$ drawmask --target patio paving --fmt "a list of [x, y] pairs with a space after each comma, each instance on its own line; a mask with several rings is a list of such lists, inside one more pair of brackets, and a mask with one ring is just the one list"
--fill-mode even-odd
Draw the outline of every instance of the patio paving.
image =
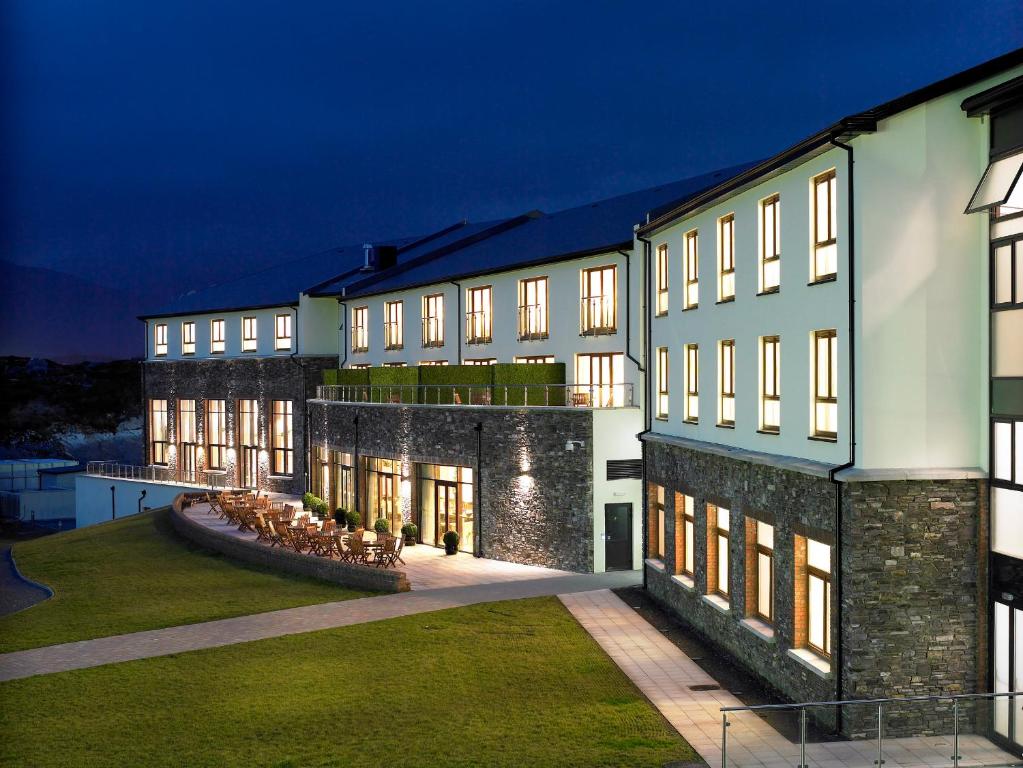
[[[718, 683], [682, 651], [608, 589], [559, 595], [561, 600], [581, 624], [674, 727], [712, 767], [721, 766], [722, 707], [744, 705], [735, 695], [718, 687]], [[736, 712], [729, 715], [727, 766], [742, 768], [790, 768], [799, 764], [799, 745], [788, 740], [763, 719], [750, 712]], [[952, 739], [948, 737], [913, 737], [884, 739], [884, 768], [922, 768], [926, 766], [952, 766]], [[810, 768], [837, 768], [841, 766], [874, 766], [877, 756], [876, 739], [818, 742], [807, 745], [807, 762]], [[960, 736], [960, 766], [1019, 765], [1020, 757], [1003, 751], [982, 736], [968, 735]], [[693, 686], [713, 688], [709, 690], [693, 690]]]

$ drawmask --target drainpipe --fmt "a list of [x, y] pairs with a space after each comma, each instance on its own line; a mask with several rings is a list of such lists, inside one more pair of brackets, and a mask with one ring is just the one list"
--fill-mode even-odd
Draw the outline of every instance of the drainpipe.
[[626, 342], [625, 353], [628, 359], [632, 361], [640, 372], [645, 372], [643, 364], [631, 354], [631, 263], [630, 252], [619, 250], [618, 253], [622, 255], [626, 261], [626, 288], [625, 292], [626, 302]]
[[141, 400], [140, 404], [143, 418], [142, 434], [143, 440], [143, 450], [142, 465], [148, 464], [148, 460], [149, 456], [148, 451], [149, 417], [148, 410], [146, 406], [147, 400], [146, 379], [147, 369], [146, 369], [149, 353], [149, 328], [147, 320], [142, 320], [144, 328], [145, 343], [144, 344], [144, 356], [141, 362], [140, 372], [141, 374], [141, 390], [140, 394]]
[[458, 354], [457, 364], [462, 364], [462, 325], [463, 321], [462, 312], [462, 292], [460, 283], [453, 281], [449, 281], [457, 288], [456, 303], [456, 320], [457, 356]]
[[[832, 138], [829, 143], [847, 153], [848, 247], [848, 332], [849, 366], [849, 458], [847, 462], [829, 470], [829, 480], [835, 484], [835, 548], [838, 554], [836, 560], [836, 600], [840, 616], [838, 633], [836, 638], [835, 671], [836, 700], [842, 700], [843, 686], [843, 628], [841, 619], [843, 591], [843, 571], [842, 567], [843, 539], [842, 531], [843, 525], [842, 484], [836, 479], [836, 474], [855, 465], [856, 457], [856, 412], [855, 299], [855, 278], [854, 151], [852, 146]], [[837, 717], [838, 731], [842, 730], [842, 708], [838, 707]]]
[[112, 520], [116, 520], [116, 487], [113, 485], [110, 486], [111, 498], [111, 508]]
[[[648, 555], [648, 518], [647, 511], [649, 503], [647, 473], [647, 444], [642, 438], [652, 431], [652, 421], [650, 416], [651, 386], [650, 375], [644, 375], [645, 392], [643, 405], [644, 417], [644, 429], [636, 436], [641, 442], [643, 465], [641, 524], [642, 552], [641, 564], [643, 588], [647, 589], [647, 575], [645, 561]], [[650, 290], [650, 264], [652, 244], [650, 240], [637, 234], [636, 238], [643, 243], [644, 263], [642, 310], [644, 318], [643, 329], [644, 342], [643, 349], [644, 358], [647, 362], [650, 358], [651, 338], [651, 325], [648, 311]]]
[[347, 361], [347, 355], [348, 347], [345, 329], [345, 325], [348, 310], [346, 302], [344, 302], [340, 296], [337, 300], [340, 315], [338, 328], [339, 340], [339, 355], [338, 368], [343, 369]]
[[475, 557], [480, 558], [484, 557], [483, 548], [482, 525], [482, 519], [480, 514], [482, 507], [482, 468], [481, 463], [483, 422], [478, 422], [474, 428], [476, 435], [476, 469], [475, 480], [477, 500], [475, 508], [475, 521], [477, 544]]
[[[289, 355], [290, 360], [301, 369], [302, 389], [303, 421], [304, 426], [303, 443], [305, 462], [309, 462], [311, 458], [311, 443], [310, 432], [311, 420], [308, 405], [308, 393], [306, 389], [306, 368], [303, 360], [297, 359], [300, 334], [299, 323], [299, 305], [293, 304], [288, 307], [294, 311], [293, 336], [294, 351]], [[306, 491], [311, 489], [309, 468], [307, 466], [303, 484]]]

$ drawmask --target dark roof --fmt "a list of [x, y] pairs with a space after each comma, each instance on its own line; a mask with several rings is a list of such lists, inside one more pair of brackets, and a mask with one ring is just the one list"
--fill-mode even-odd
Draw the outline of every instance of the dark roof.
[[[415, 263], [410, 263], [400, 255], [396, 266], [381, 273], [348, 283], [345, 290], [346, 297], [365, 296], [578, 257], [633, 247], [633, 226], [641, 223], [648, 211], [680, 202], [750, 166], [745, 164], [576, 207], [549, 214], [529, 213], [520, 224], [488, 238]], [[312, 291], [312, 295], [331, 295], [339, 292], [336, 285], [327, 290]]]
[[640, 230], [640, 234], [648, 234], [669, 225], [677, 219], [709, 205], [719, 198], [744, 190], [768, 176], [788, 169], [803, 162], [807, 157], [830, 147], [833, 141], [844, 141], [861, 134], [876, 131], [878, 122], [931, 100], [968, 86], [1023, 63], [1023, 47], [1000, 56], [867, 110], [847, 116], [775, 155], [737, 174], [703, 193], [665, 211], [651, 215], [649, 221]]

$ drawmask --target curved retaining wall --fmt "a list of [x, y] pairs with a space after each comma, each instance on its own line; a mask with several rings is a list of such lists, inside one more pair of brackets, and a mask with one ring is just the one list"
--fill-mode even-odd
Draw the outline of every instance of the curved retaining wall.
[[181, 494], [175, 498], [170, 510], [171, 523], [177, 533], [198, 546], [217, 552], [244, 563], [283, 573], [313, 578], [352, 588], [386, 592], [398, 592], [409, 591], [410, 587], [406, 574], [399, 570], [354, 565], [326, 558], [302, 554], [280, 547], [272, 547], [228, 536], [221, 532], [209, 528], [188, 518], [183, 511], [186, 502], [197, 496], [190, 494]]

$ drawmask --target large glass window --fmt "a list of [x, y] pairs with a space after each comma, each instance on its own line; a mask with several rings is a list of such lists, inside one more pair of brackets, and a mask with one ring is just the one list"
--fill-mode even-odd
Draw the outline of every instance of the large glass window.
[[459, 550], [467, 552], [474, 552], [475, 518], [473, 487], [473, 470], [467, 467], [426, 464], [418, 464], [417, 469], [419, 480], [419, 491], [420, 539], [423, 543], [442, 547], [444, 533], [451, 530], [459, 534]]
[[205, 429], [207, 442], [206, 468], [212, 470], [223, 470], [226, 466], [227, 435], [226, 428], [226, 401], [222, 399], [212, 399], [206, 401], [206, 420]]
[[433, 294], [422, 297], [422, 347], [442, 347], [444, 343], [444, 294]]
[[838, 375], [837, 336], [835, 330], [822, 330], [814, 333], [814, 411], [813, 436], [826, 439], [836, 439], [838, 426]]
[[657, 248], [656, 275], [656, 315], [662, 315], [667, 313], [669, 305], [669, 248], [667, 244], [660, 244]]
[[812, 268], [812, 281], [820, 281], [835, 278], [837, 271], [837, 211], [836, 196], [837, 188], [836, 171], [830, 170], [812, 179], [813, 206], [812, 211], [813, 243]]
[[581, 354], [576, 356], [576, 383], [572, 396], [572, 404], [593, 407], [621, 407], [627, 405], [625, 397], [623, 353], [598, 353], [596, 354]]
[[1000, 244], [994, 247], [992, 257], [992, 265], [993, 275], [992, 284], [993, 306], [997, 308], [1005, 308], [1013, 306], [1023, 306], [1023, 239], [1013, 241]]
[[776, 292], [780, 287], [780, 261], [781, 253], [780, 242], [780, 196], [776, 194], [760, 201], [760, 293], [767, 293]]
[[178, 441], [178, 452], [177, 461], [179, 478], [186, 482], [197, 482], [197, 434], [196, 401], [192, 399], [180, 399], [178, 403], [177, 433]]
[[282, 351], [291, 349], [292, 345], [292, 315], [287, 313], [275, 315], [275, 350]]
[[613, 265], [581, 270], [581, 287], [580, 332], [584, 335], [598, 335], [616, 332], [617, 313], [616, 302], [616, 280], [617, 268]]
[[355, 473], [352, 453], [337, 451], [332, 451], [333, 474], [334, 480], [332, 489], [333, 497], [333, 508], [348, 511], [355, 511], [354, 481]]
[[681, 529], [682, 533], [681, 538], [676, 534], [676, 550], [675, 557], [677, 570], [693, 578], [695, 571], [695, 501], [692, 496], [681, 493], [675, 493], [676, 531]]
[[492, 342], [492, 287], [488, 285], [470, 288], [466, 292], [466, 343], [473, 344], [488, 343]]
[[[555, 361], [555, 356], [551, 355], [539, 355], [535, 356], [516, 356], [513, 362], [521, 364], [553, 364]], [[481, 361], [477, 361], [476, 364], [492, 364], [496, 362], [493, 358]], [[473, 364], [469, 361], [466, 361], [466, 364]]]
[[256, 351], [258, 346], [257, 333], [257, 318], [253, 316], [242, 317], [242, 352]]
[[181, 328], [181, 343], [183, 355], [191, 355], [195, 353], [196, 349], [196, 342], [195, 321], [187, 321], [182, 323]]
[[246, 488], [256, 488], [258, 484], [259, 421], [259, 411], [258, 402], [254, 399], [243, 399], [238, 401], [238, 437], [239, 453], [238, 457], [239, 475], [239, 484]]
[[168, 404], [166, 399], [150, 399], [149, 404], [149, 429], [150, 451], [150, 463], [160, 465], [168, 465], [168, 417], [167, 410]]
[[278, 475], [293, 475], [293, 400], [274, 400], [272, 404], [273, 414], [272, 471]]
[[685, 405], [683, 417], [684, 421], [695, 424], [699, 418], [699, 348], [697, 344], [688, 344], [684, 346], [685, 358], [684, 362], [685, 394]]
[[777, 435], [780, 431], [780, 337], [776, 336], [761, 337], [760, 372], [760, 394], [761, 398], [760, 411], [760, 431]]
[[220, 354], [225, 352], [226, 345], [225, 332], [225, 321], [222, 319], [214, 319], [210, 321], [210, 350], [211, 354]]
[[719, 344], [719, 403], [718, 426], [733, 427], [735, 422], [735, 340], [722, 340]]
[[385, 349], [392, 350], [403, 348], [403, 301], [399, 300], [397, 301], [385, 302], [385, 316], [384, 327]]
[[807, 644], [809, 648], [826, 657], [830, 656], [831, 642], [831, 546], [806, 538], [807, 602], [806, 608], [807, 620]]
[[657, 403], [656, 416], [660, 419], [667, 419], [669, 412], [669, 357], [667, 347], [660, 347], [657, 351]]
[[708, 538], [708, 582], [709, 592], [719, 595], [725, 599], [729, 599], [730, 570], [729, 547], [730, 525], [730, 512], [727, 508], [713, 504], [707, 504]]
[[768, 623], [773, 623], [774, 619], [774, 526], [758, 520], [753, 528], [755, 536], [755, 606], [754, 615]]
[[160, 323], [155, 325], [154, 338], [154, 352], [156, 356], [165, 356], [168, 352], [168, 326], [164, 323]]
[[549, 333], [548, 328], [548, 305], [549, 301], [548, 286], [548, 278], [545, 276], [519, 280], [518, 335], [519, 340], [530, 340], [547, 338]]
[[648, 533], [649, 537], [648, 548], [649, 556], [663, 561], [665, 546], [665, 489], [663, 485], [651, 484], [650, 489], [650, 497], [651, 513], [648, 523]]
[[735, 298], [735, 254], [734, 231], [734, 214], [728, 214], [718, 220], [718, 258], [719, 274], [718, 301], [729, 301]]
[[377, 519], [384, 519], [388, 521], [391, 533], [398, 535], [403, 524], [402, 505], [403, 498], [402, 485], [401, 461], [374, 457], [364, 457], [360, 459], [363, 465], [363, 481], [360, 492], [365, 502], [362, 507], [366, 510], [364, 522], [365, 527], [372, 530]]
[[684, 240], [683, 269], [684, 273], [684, 286], [683, 309], [693, 309], [698, 307], [699, 291], [699, 257], [698, 232], [695, 230], [685, 233]]
[[369, 347], [368, 342], [368, 307], [366, 306], [352, 308], [351, 346], [353, 353], [360, 352], [367, 352]]

